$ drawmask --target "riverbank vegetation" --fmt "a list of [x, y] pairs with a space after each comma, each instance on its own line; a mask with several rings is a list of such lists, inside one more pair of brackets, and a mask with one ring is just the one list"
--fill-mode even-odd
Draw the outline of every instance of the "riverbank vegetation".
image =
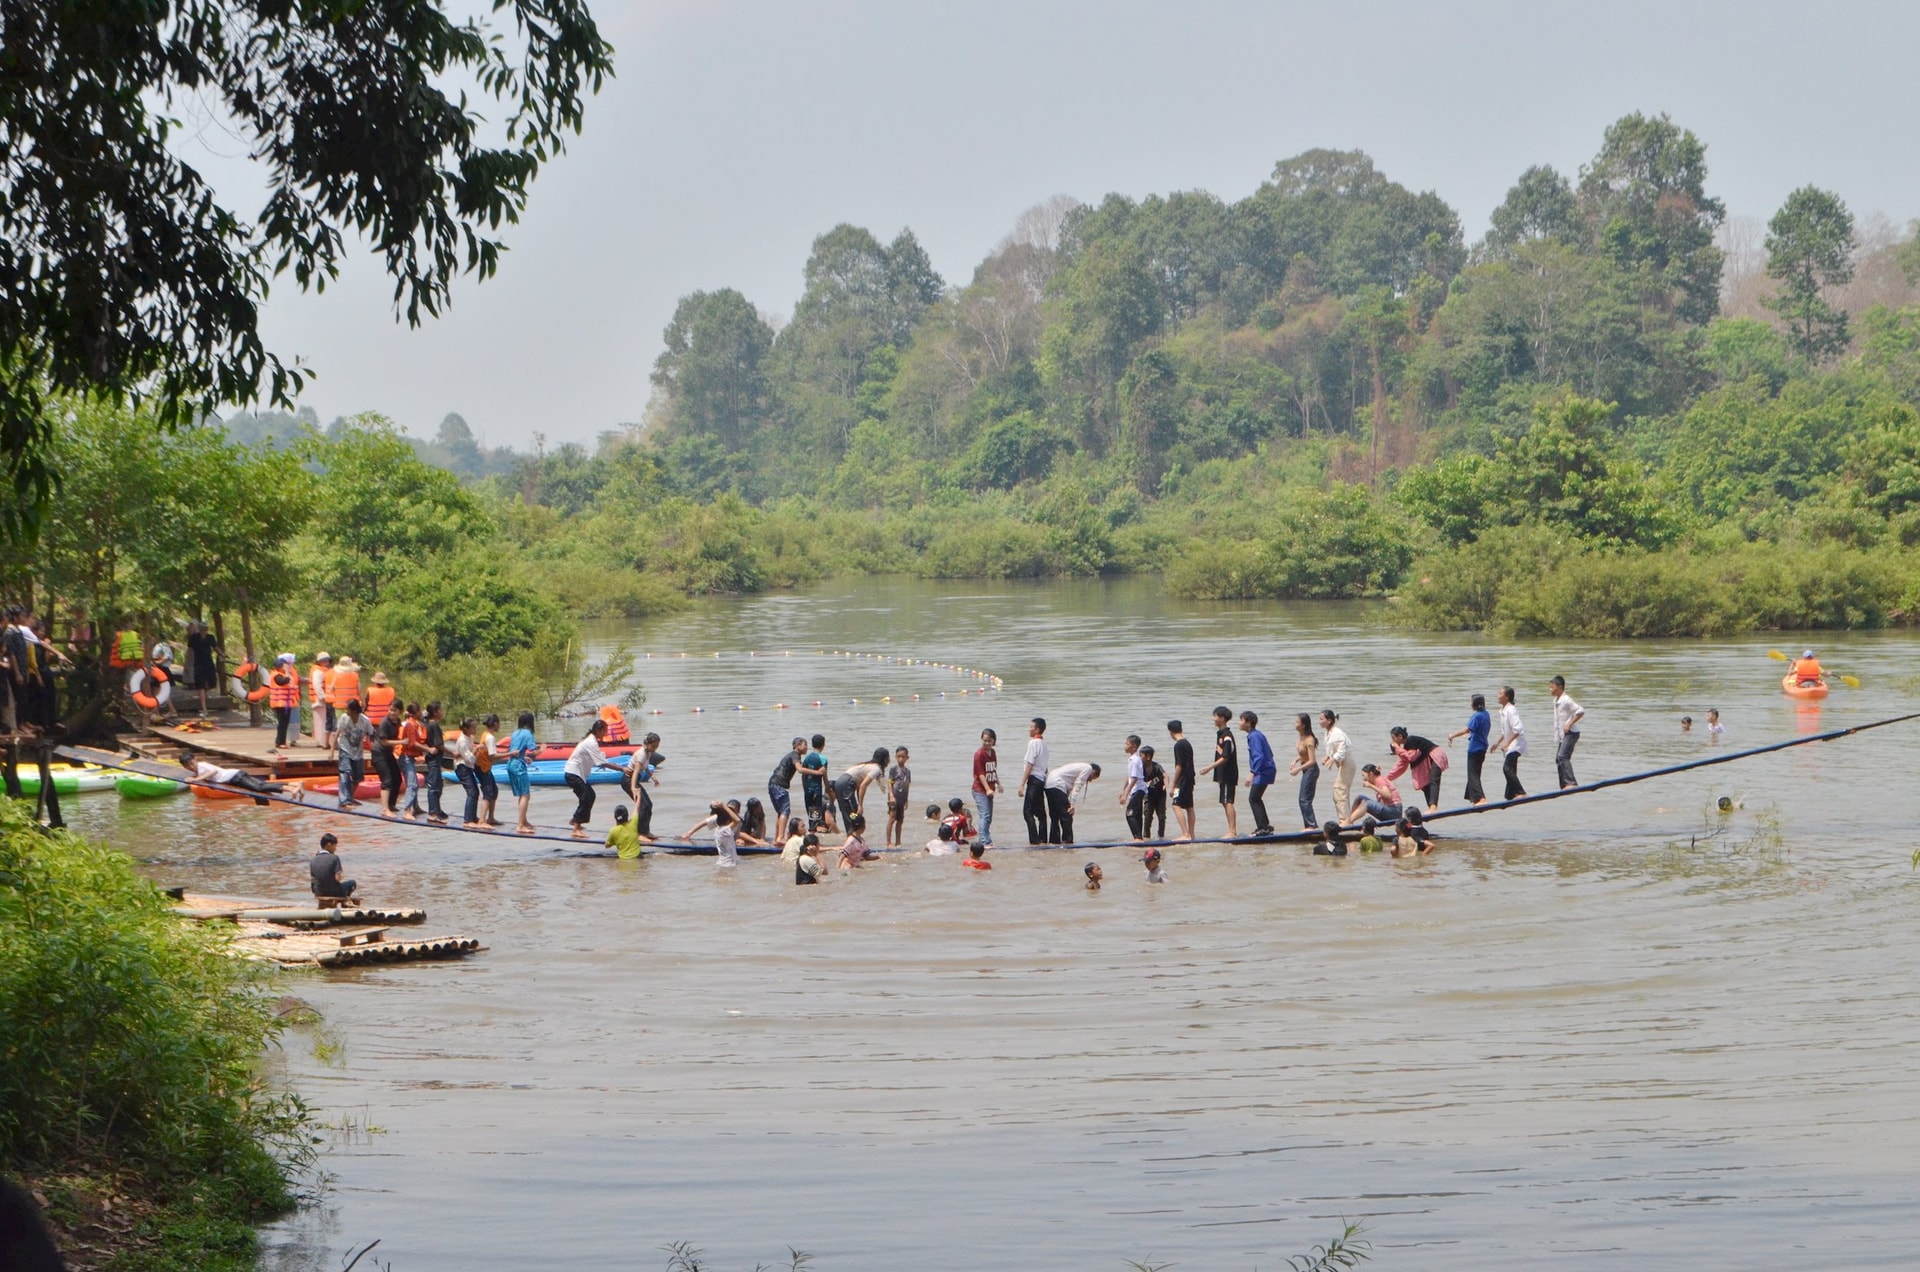
[[631, 665], [578, 658], [579, 621], [663, 613], [702, 595], [758, 592], [844, 572], [997, 579], [1152, 571], [1189, 599], [1394, 597], [1396, 619], [1422, 627], [1568, 636], [1706, 635], [1755, 629], [1876, 626], [1920, 619], [1920, 241], [1885, 224], [1860, 228], [1838, 196], [1804, 187], [1758, 233], [1732, 234], [1709, 187], [1705, 144], [1663, 115], [1618, 120], [1573, 178], [1540, 166], [1521, 174], [1477, 241], [1436, 193], [1407, 190], [1358, 152], [1313, 151], [1279, 162], [1255, 191], [1232, 203], [1202, 192], [1041, 204], [959, 285], [941, 279], [914, 238], [839, 226], [815, 240], [791, 320], [777, 322], [725, 287], [684, 297], [665, 333], [646, 422], [586, 446], [488, 451], [455, 416], [429, 442], [406, 437], [377, 415], [333, 421], [254, 413], [225, 421], [235, 447], [86, 401], [62, 409], [54, 451], [69, 484], [34, 557], [16, 563], [9, 587], [90, 605], [96, 615], [251, 610], [262, 619], [256, 649], [342, 647], [460, 710], [514, 709], [513, 686], [556, 678], [548, 709], [608, 691]]
[[262, 1078], [262, 1052], [277, 1035], [276, 999], [263, 966], [228, 955], [211, 929], [182, 924], [126, 855], [32, 823], [23, 805], [0, 798], [0, 1167], [31, 1182], [68, 1238], [62, 1245], [76, 1266], [214, 1270], [251, 1268], [255, 1241], [252, 1224], [291, 1207], [294, 1175], [312, 1161], [312, 1127], [298, 1098], [272, 1090]]
[[1910, 622], [1920, 613], [1920, 242], [1884, 224], [1861, 229], [1837, 195], [1797, 190], [1764, 229], [1736, 235], [1709, 189], [1705, 144], [1663, 115], [1621, 118], [1574, 178], [1540, 166], [1522, 173], [1477, 242], [1438, 194], [1405, 189], [1358, 152], [1311, 151], [1284, 161], [1238, 202], [1199, 192], [1037, 206], [960, 286], [941, 279], [909, 231], [884, 239], [844, 224], [816, 239], [791, 320], [777, 322], [725, 287], [684, 297], [665, 333], [646, 424], [579, 445], [512, 456], [481, 450], [457, 418], [415, 456], [466, 473], [465, 496], [492, 531], [488, 560], [576, 615], [652, 613], [696, 594], [758, 591], [840, 572], [906, 572], [932, 577], [1018, 577], [1160, 570], [1173, 593], [1194, 598], [1397, 597], [1403, 622], [1543, 635], [1661, 635]]

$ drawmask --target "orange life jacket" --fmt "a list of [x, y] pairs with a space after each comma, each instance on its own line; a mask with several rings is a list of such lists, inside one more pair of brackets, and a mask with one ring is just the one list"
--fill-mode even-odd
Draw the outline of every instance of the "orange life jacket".
[[602, 707], [599, 712], [599, 718], [608, 725], [606, 741], [612, 743], [624, 743], [630, 740], [630, 731], [622, 711], [618, 706], [610, 704]]
[[310, 669], [308, 679], [311, 701], [314, 706], [324, 705], [330, 701], [330, 689], [334, 674], [331, 668], [315, 663]]
[[359, 674], [356, 670], [337, 670], [333, 673], [330, 684], [330, 703], [337, 708], [344, 710], [348, 702], [360, 696]]
[[365, 713], [370, 721], [377, 727], [386, 719], [392, 708], [396, 698], [396, 691], [389, 685], [376, 685], [369, 686], [363, 702]]
[[299, 677], [290, 670], [276, 669], [269, 677], [269, 703], [274, 708], [299, 708], [301, 687]]
[[1798, 681], [1804, 683], [1817, 682], [1823, 679], [1823, 670], [1817, 659], [1807, 658], [1795, 659], [1791, 667], [1791, 675]]

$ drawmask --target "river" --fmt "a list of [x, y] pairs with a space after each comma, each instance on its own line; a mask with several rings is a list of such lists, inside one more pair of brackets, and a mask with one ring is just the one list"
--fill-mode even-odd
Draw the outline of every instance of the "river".
[[[1166, 886], [1147, 887], [1130, 852], [996, 852], [989, 875], [916, 854], [800, 889], [777, 861], [748, 859], [730, 876], [705, 859], [582, 860], [522, 842], [348, 823], [342, 853], [372, 899], [426, 906], [433, 929], [481, 936], [489, 951], [464, 963], [292, 977], [328, 1024], [288, 1036], [281, 1071], [335, 1125], [321, 1201], [266, 1231], [265, 1269], [323, 1272], [367, 1240], [396, 1272], [664, 1267], [663, 1244], [690, 1240], [723, 1272], [809, 1250], [820, 1272], [1002, 1267], [1269, 1268], [1362, 1218], [1379, 1268], [1909, 1266], [1919, 1242], [1920, 1074], [1905, 996], [1920, 970], [1913, 849], [1915, 723], [1686, 775], [1452, 823], [1431, 860], [1315, 859], [1298, 847], [1201, 846], [1170, 851]], [[658, 826], [682, 831], [712, 796], [757, 794], [792, 733], [826, 732], [836, 768], [876, 746], [912, 748], [915, 804], [964, 792], [975, 735], [994, 726], [1013, 777], [1028, 716], [1048, 716], [1054, 759], [1101, 761], [1081, 836], [1116, 837], [1123, 734], [1163, 744], [1169, 716], [1203, 740], [1211, 706], [1254, 707], [1282, 749], [1295, 711], [1334, 707], [1369, 758], [1396, 722], [1437, 737], [1464, 725], [1468, 694], [1514, 684], [1534, 742], [1523, 772], [1536, 792], [1552, 785], [1547, 676], [1560, 671], [1588, 712], [1576, 768], [1589, 780], [1700, 756], [1713, 744], [1676, 721], [1720, 707], [1734, 748], [1890, 715], [1913, 702], [1916, 639], [1904, 633], [1821, 638], [1822, 658], [1866, 683], [1810, 710], [1782, 697], [1769, 637], [1705, 642], [1515, 643], [1396, 630], [1383, 606], [1181, 603], [1142, 580], [997, 585], [855, 580], [701, 607], [614, 634], [634, 642], [666, 754]], [[227, 892], [296, 895], [325, 814], [183, 799], [152, 805], [95, 796], [78, 800], [75, 824], [132, 850], [159, 880]], [[885, 658], [961, 664], [1005, 679], [997, 692], [966, 675]], [[534, 819], [564, 822], [567, 796], [543, 792]], [[1296, 822], [1285, 779], [1269, 799], [1283, 828]], [[1086, 857], [1103, 861], [1106, 889], [1081, 888]], [[1020, 840], [1017, 810], [1002, 808], [999, 839]]]

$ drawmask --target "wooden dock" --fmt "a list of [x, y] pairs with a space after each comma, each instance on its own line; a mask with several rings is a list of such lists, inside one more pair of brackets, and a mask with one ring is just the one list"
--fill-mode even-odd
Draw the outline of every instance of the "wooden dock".
[[242, 956], [285, 964], [313, 964], [332, 968], [380, 963], [433, 961], [460, 958], [485, 949], [476, 938], [458, 935], [388, 937], [390, 927], [425, 923], [424, 909], [325, 904], [314, 900], [294, 902], [200, 894], [177, 889], [171, 891], [183, 920], [229, 924], [233, 927], [232, 950]]
[[283, 754], [274, 754], [274, 726], [250, 727], [244, 712], [221, 712], [209, 718], [210, 727], [195, 727], [195, 721], [183, 721], [180, 726], [146, 725], [143, 732], [123, 739], [137, 755], [172, 764], [185, 749], [195, 751], [223, 767], [238, 767], [265, 778], [293, 780], [337, 774], [337, 758], [310, 744], [286, 747]]

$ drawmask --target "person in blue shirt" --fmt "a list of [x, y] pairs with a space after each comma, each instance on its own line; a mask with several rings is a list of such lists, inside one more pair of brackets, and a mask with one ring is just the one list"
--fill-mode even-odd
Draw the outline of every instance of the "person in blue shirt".
[[1448, 735], [1448, 743], [1463, 736], [1467, 737], [1467, 773], [1465, 797], [1469, 804], [1477, 805], [1487, 803], [1487, 798], [1482, 783], [1482, 770], [1489, 747], [1491, 720], [1483, 694], [1474, 694], [1471, 698], [1471, 713], [1465, 728]]
[[1239, 715], [1240, 727], [1245, 734], [1250, 786], [1249, 805], [1255, 819], [1254, 837], [1274, 834], [1264, 803], [1264, 794], [1277, 778], [1277, 767], [1273, 752], [1267, 738], [1257, 727], [1258, 719], [1255, 712], [1248, 710]]
[[834, 828], [827, 784], [828, 758], [824, 753], [826, 739], [823, 734], [814, 734], [810, 740], [810, 748], [799, 762], [804, 805], [807, 816], [808, 829], [813, 832], [830, 831]]
[[532, 712], [521, 712], [518, 717], [516, 729], [510, 737], [507, 768], [510, 791], [517, 800], [518, 820], [516, 832], [522, 834], [534, 834], [535, 828], [528, 819], [531, 786], [528, 766], [540, 747], [534, 732], [535, 718]]

